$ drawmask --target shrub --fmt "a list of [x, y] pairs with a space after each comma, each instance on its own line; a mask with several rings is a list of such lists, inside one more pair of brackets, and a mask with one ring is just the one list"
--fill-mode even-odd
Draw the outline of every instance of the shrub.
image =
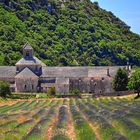
[[11, 95], [10, 86], [10, 84], [9, 83], [4, 81], [0, 81], [0, 96], [5, 98], [7, 95]]
[[62, 98], [62, 97], [61, 93], [56, 93], [59, 94], [54, 96], [57, 98]]
[[50, 96], [46, 93], [38, 93], [37, 95], [36, 93], [36, 98], [49, 98]]
[[47, 93], [49, 97], [50, 96], [54, 96], [55, 94], [55, 87], [50, 87], [52, 88], [49, 88]]
[[69, 92], [73, 95], [79, 95], [80, 94], [80, 90], [76, 89], [72, 90]]

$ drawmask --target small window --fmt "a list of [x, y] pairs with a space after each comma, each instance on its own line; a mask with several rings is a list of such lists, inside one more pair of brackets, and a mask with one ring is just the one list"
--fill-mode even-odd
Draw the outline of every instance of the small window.
[[27, 86], [26, 84], [24, 87], [25, 91], [27, 87]]
[[102, 90], [99, 91], [101, 95], [102, 91]]

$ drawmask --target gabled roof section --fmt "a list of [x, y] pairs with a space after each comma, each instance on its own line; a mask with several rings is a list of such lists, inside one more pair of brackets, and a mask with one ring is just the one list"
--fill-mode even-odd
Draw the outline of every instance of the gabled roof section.
[[33, 73], [30, 69], [26, 67], [25, 69], [24, 69], [14, 77], [18, 79], [18, 78], [27, 79], [31, 79], [29, 78], [33, 79], [31, 78], [36, 79], [39, 77], [37, 75]]
[[36, 57], [35, 56], [31, 59], [22, 58], [15, 64], [18, 65], [37, 65], [46, 66], [43, 62]]

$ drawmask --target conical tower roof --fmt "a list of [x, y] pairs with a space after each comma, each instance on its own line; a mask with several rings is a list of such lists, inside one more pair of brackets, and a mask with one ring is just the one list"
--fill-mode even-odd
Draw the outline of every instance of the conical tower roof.
[[24, 50], [33, 50], [32, 46], [27, 42], [23, 47]]

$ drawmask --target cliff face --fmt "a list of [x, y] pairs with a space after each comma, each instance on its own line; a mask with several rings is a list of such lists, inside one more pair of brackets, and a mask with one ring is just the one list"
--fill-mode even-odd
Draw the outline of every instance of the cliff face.
[[72, 65], [123, 65], [127, 63], [127, 61], [134, 65], [140, 65], [140, 36], [131, 32], [130, 27], [118, 18], [112, 13], [100, 8], [98, 3], [96, 2], [93, 3], [88, 0], [33, 0], [24, 0], [20, 1], [16, 0], [1, 0], [0, 3], [0, 57], [0, 65], [14, 65], [21, 56], [22, 52], [22, 46], [28, 41], [34, 48], [36, 53], [35, 55], [44, 61], [47, 65], [65, 65], [63, 66]]

